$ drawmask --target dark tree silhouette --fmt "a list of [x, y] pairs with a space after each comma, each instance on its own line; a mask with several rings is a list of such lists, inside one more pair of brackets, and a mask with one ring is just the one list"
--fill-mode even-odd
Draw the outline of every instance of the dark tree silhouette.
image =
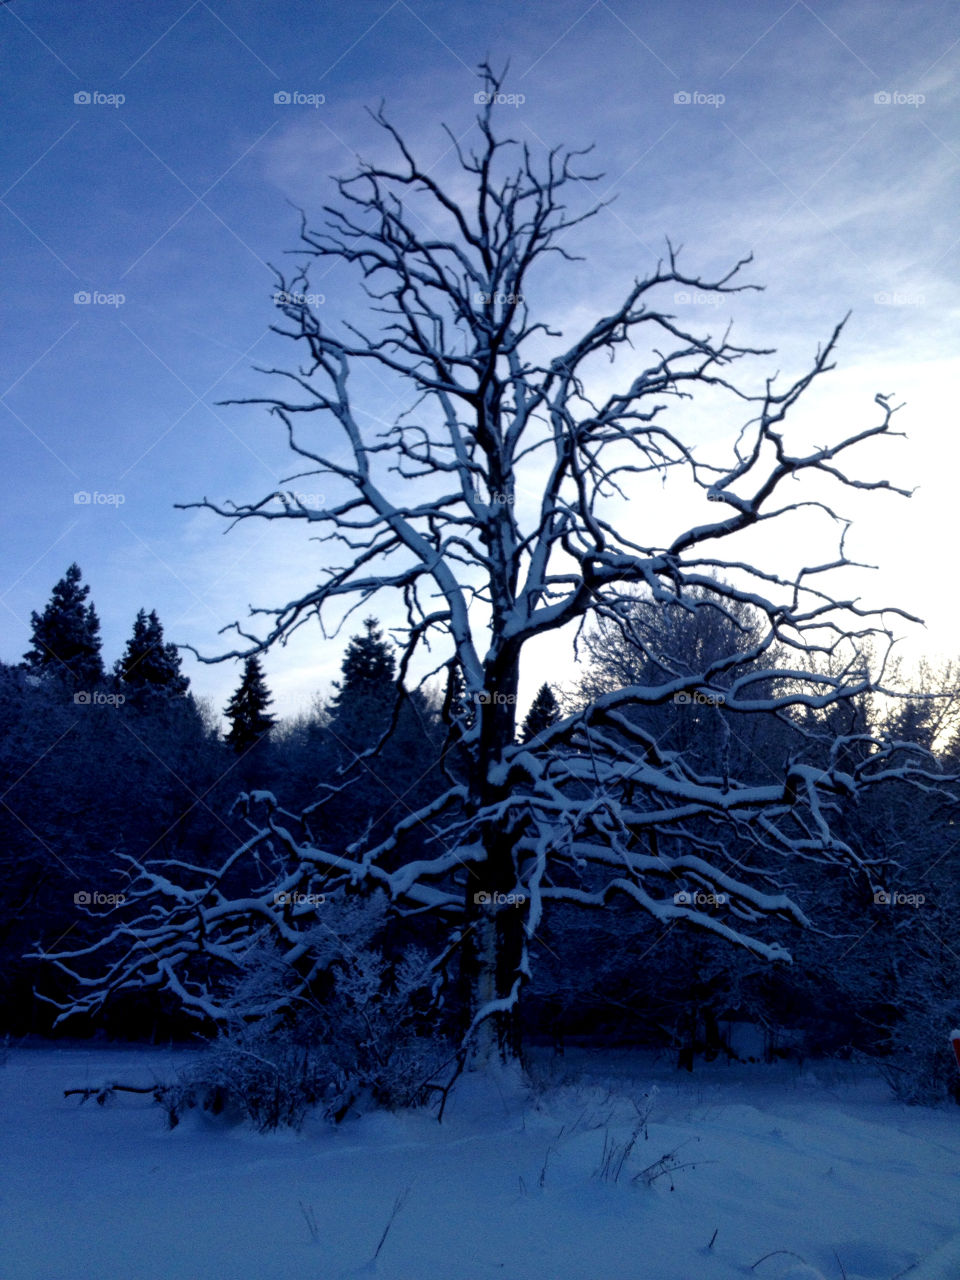
[[324, 761], [328, 766], [318, 788], [319, 801], [310, 809], [311, 829], [334, 847], [345, 848], [364, 832], [377, 831], [382, 839], [392, 830], [398, 809], [403, 812], [442, 789], [433, 766], [442, 752], [437, 710], [421, 690], [406, 691], [398, 679], [392, 645], [383, 636], [376, 617], [364, 620], [364, 633], [350, 639], [341, 667], [342, 679], [335, 683], [336, 694], [329, 704], [325, 730], [328, 750]]
[[389, 644], [383, 637], [376, 618], [370, 617], [364, 620], [365, 635], [352, 637], [341, 666], [342, 680], [334, 684], [338, 691], [330, 703], [330, 730], [337, 740], [351, 749], [371, 746], [389, 722], [397, 691], [395, 660]]
[[226, 737], [227, 742], [237, 754], [245, 754], [268, 734], [275, 722], [275, 717], [266, 710], [273, 700], [267, 688], [259, 659], [254, 654], [246, 659], [241, 683], [225, 708], [224, 714], [231, 722], [231, 727]]
[[87, 603], [90, 585], [81, 585], [81, 569], [73, 562], [53, 589], [50, 600], [41, 614], [31, 612], [32, 646], [24, 656], [25, 665], [35, 673], [50, 674], [63, 678], [73, 687], [79, 689], [91, 688], [103, 682], [105, 675], [101, 654], [100, 625], [93, 603]]
[[185, 696], [189, 686], [189, 679], [181, 673], [181, 659], [176, 645], [164, 642], [162, 626], [155, 611], [148, 614], [141, 608], [135, 618], [132, 635], [127, 643], [123, 657], [115, 664], [114, 675], [123, 687], [135, 694], [153, 692], [171, 696]]
[[561, 719], [561, 709], [549, 684], [544, 683], [540, 688], [523, 723], [521, 730], [521, 741], [526, 744], [530, 743]]

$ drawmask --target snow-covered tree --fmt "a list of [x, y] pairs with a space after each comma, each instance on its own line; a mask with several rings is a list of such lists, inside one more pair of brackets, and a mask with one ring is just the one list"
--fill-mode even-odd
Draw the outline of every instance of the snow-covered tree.
[[72, 563], [53, 589], [50, 600], [41, 614], [31, 612], [31, 648], [24, 656], [25, 665], [35, 673], [50, 674], [63, 678], [73, 687], [80, 690], [90, 689], [103, 682], [105, 675], [101, 654], [100, 623], [93, 604], [86, 601], [91, 587], [82, 583], [82, 574], [78, 564]]
[[224, 716], [232, 723], [225, 739], [237, 754], [244, 754], [257, 744], [269, 733], [276, 720], [267, 710], [273, 699], [267, 687], [259, 658], [255, 654], [245, 658], [242, 681], [224, 709]]
[[189, 679], [181, 673], [181, 659], [176, 645], [164, 642], [163, 629], [156, 612], [152, 609], [149, 615], [141, 608], [138, 612], [122, 658], [117, 661], [114, 670], [115, 678], [129, 695], [156, 693], [168, 696], [183, 696], [189, 688]]
[[[470, 712], [456, 723], [463, 774], [432, 802], [410, 810], [398, 796], [391, 833], [338, 850], [313, 839], [267, 794], [250, 800], [250, 839], [214, 873], [131, 864], [133, 917], [98, 948], [118, 949], [107, 973], [81, 977], [76, 1008], [94, 1008], [113, 990], [140, 984], [173, 990], [188, 1009], [218, 1018], [217, 967], [239, 966], [252, 938], [270, 932], [308, 986], [317, 914], [308, 897], [319, 886], [384, 888], [398, 914], [432, 913], [444, 934], [434, 960], [437, 986], [457, 970], [467, 993], [464, 1041], [476, 1065], [516, 1052], [520, 999], [543, 914], [560, 902], [595, 911], [620, 898], [666, 925], [681, 923], [736, 942], [769, 961], [788, 957], [764, 922], [804, 925], [808, 916], [768, 872], [805, 859], [840, 864], [869, 882], [869, 862], [830, 828], [837, 806], [892, 770], [901, 777], [924, 770], [921, 754], [892, 759], [881, 740], [846, 768], [843, 741], [818, 741], [816, 763], [800, 751], [763, 782], [660, 744], [635, 708], [722, 701], [730, 724], [797, 708], [830, 709], [875, 688], [883, 671], [868, 664], [867, 641], [888, 645], [898, 610], [872, 611], [840, 594], [847, 523], [827, 503], [829, 490], [907, 492], [849, 470], [850, 454], [890, 437], [895, 405], [877, 394], [874, 419], [814, 446], [789, 432], [796, 402], [831, 369], [842, 323], [795, 380], [733, 381], [733, 370], [770, 353], [714, 335], [676, 314], [677, 290], [726, 300], [753, 286], [739, 281], [749, 258], [709, 278], [685, 269], [673, 247], [579, 334], [564, 337], [532, 301], [573, 255], [575, 240], [601, 206], [572, 211], [567, 203], [595, 183], [578, 153], [555, 148], [540, 156], [494, 128], [501, 79], [482, 68], [485, 97], [471, 150], [449, 132], [459, 171], [448, 185], [420, 162], [380, 108], [375, 114], [397, 156], [340, 179], [322, 230], [301, 219], [301, 249], [324, 269], [358, 272], [380, 331], [320, 320], [308, 303], [307, 268], [279, 277], [280, 333], [299, 350], [296, 370], [273, 370], [289, 392], [243, 402], [269, 405], [297, 459], [289, 490], [239, 504], [200, 503], [229, 520], [298, 521], [331, 549], [330, 565], [292, 601], [253, 610], [264, 631], [243, 630], [234, 658], [260, 654], [313, 619], [336, 627], [352, 606], [400, 607], [394, 723], [417, 665], [461, 674]], [[598, 695], [539, 735], [536, 751], [517, 741], [516, 702], [522, 660], [531, 640], [595, 619], [614, 621], [643, 652], [648, 641], [632, 620], [639, 587], [660, 607], [727, 618], [739, 636], [733, 652], [704, 651], [694, 664], [659, 651], [652, 679]], [[667, 406], [699, 392], [744, 414], [733, 448], [702, 449], [666, 424]], [[776, 539], [749, 535], [804, 516], [809, 554], [794, 570], [775, 560]], [[405, 406], [386, 427], [364, 404], [364, 369], [391, 385]], [[665, 479], [688, 486], [653, 528], [635, 516]], [[763, 863], [745, 864], [728, 853], [724, 832], [749, 831]], [[817, 520], [842, 531], [838, 547], [816, 554]], [[306, 476], [327, 496], [314, 506], [299, 491]], [[745, 605], [756, 622], [749, 639], [735, 625]], [[76, 974], [90, 952], [59, 957]], [[248, 874], [232, 893], [240, 862]], [[834, 654], [835, 671], [816, 662]]]

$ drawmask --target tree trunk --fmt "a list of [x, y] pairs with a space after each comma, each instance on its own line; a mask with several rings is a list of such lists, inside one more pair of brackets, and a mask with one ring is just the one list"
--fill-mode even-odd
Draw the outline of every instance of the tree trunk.
[[[468, 930], [464, 953], [466, 1003], [470, 1024], [490, 1001], [511, 1001], [510, 1007], [493, 1013], [478, 1025], [471, 1039], [468, 1061], [473, 1068], [518, 1061], [521, 1049], [521, 1027], [519, 1013], [519, 992], [523, 979], [521, 968], [524, 950], [524, 904], [515, 900], [518, 878], [514, 848], [520, 832], [509, 819], [484, 825], [480, 834], [486, 855], [479, 869], [468, 878], [466, 910]], [[515, 659], [487, 675], [486, 701], [480, 704], [481, 736], [479, 755], [474, 781], [478, 808], [508, 800], [510, 787], [490, 781], [492, 770], [501, 762], [503, 751], [515, 742], [516, 698], [519, 665]]]

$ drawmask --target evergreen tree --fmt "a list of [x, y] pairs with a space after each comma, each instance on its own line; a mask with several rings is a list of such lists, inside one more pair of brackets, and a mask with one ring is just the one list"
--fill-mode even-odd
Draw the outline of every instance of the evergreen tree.
[[560, 707], [549, 684], [544, 683], [539, 690], [521, 729], [521, 741], [526, 744], [531, 742], [560, 719]]
[[226, 706], [224, 715], [232, 722], [226, 740], [238, 754], [244, 754], [268, 734], [275, 722], [275, 717], [267, 712], [267, 708], [273, 700], [267, 688], [259, 659], [255, 654], [246, 659], [243, 677], [238, 688]]
[[388, 643], [384, 640], [377, 618], [369, 617], [364, 622], [366, 635], [353, 637], [348, 646], [341, 668], [344, 680], [337, 683], [338, 693], [333, 701], [335, 705], [340, 705], [356, 694], [381, 692], [385, 687], [393, 684], [395, 677], [395, 661]]
[[[344, 847], [367, 829], [388, 830], [390, 816], [399, 806], [407, 812], [418, 798], [436, 794], [441, 784], [435, 765], [442, 752], [442, 731], [437, 708], [420, 689], [408, 691], [400, 687], [391, 643], [383, 636], [376, 617], [364, 620], [364, 632], [349, 641], [341, 666], [342, 677], [330, 702], [326, 753], [321, 765], [321, 808], [311, 815], [316, 830], [335, 847]], [[380, 744], [375, 756], [364, 755]], [[389, 738], [380, 742], [389, 729]]]
[[50, 600], [42, 614], [31, 612], [32, 647], [24, 656], [25, 667], [37, 673], [50, 674], [62, 677], [78, 689], [91, 688], [103, 682], [105, 675], [101, 654], [100, 623], [92, 603], [85, 603], [90, 590], [89, 585], [81, 585], [81, 569], [73, 562], [62, 579], [55, 585]]
[[176, 645], [164, 642], [162, 626], [155, 611], [148, 614], [140, 608], [134, 622], [133, 632], [127, 643], [124, 655], [115, 665], [114, 674], [120, 683], [134, 693], [156, 692], [172, 696], [186, 695], [190, 680], [181, 673], [181, 660]]
[[331, 701], [331, 731], [344, 745], [361, 750], [373, 744], [374, 740], [387, 727], [397, 693], [395, 661], [388, 642], [384, 639], [376, 618], [369, 617], [364, 622], [366, 634], [353, 637], [348, 646], [341, 668], [343, 680], [334, 684], [338, 691]]

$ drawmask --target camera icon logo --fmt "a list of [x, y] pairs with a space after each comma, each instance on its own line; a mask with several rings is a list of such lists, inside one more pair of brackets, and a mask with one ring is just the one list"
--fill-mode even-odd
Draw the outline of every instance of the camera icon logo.
[[75, 505], [89, 505], [91, 502], [91, 494], [87, 491], [76, 491], [73, 496], [73, 501]]
[[491, 901], [491, 896], [489, 892], [485, 891], [480, 891], [474, 894], [474, 902], [478, 905], [489, 905]]
[[874, 94], [874, 102], [878, 105], [890, 105], [892, 100], [891, 93], [887, 91], [881, 91]]
[[87, 305], [91, 303], [92, 299], [90, 292], [86, 291], [78, 291], [73, 296], [74, 304], [81, 305]]
[[891, 895], [889, 892], [882, 890], [877, 890], [874, 895], [874, 905], [891, 905]]
[[678, 705], [685, 705], [691, 703], [691, 695], [686, 692], [679, 692], [674, 695], [673, 702]]
[[74, 94], [73, 100], [76, 105], [89, 105], [91, 102], [91, 95], [89, 91], [79, 91]]
[[476, 701], [481, 704], [489, 704], [492, 700], [492, 696], [490, 692], [485, 690], [479, 691], [476, 696]]
[[680, 105], [686, 105], [690, 104], [692, 100], [691, 93], [687, 91], [679, 91], [674, 94], [674, 103]]
[[85, 891], [80, 891], [74, 894], [73, 898], [75, 905], [89, 905], [91, 902], [91, 896], [89, 892]]
[[289, 105], [292, 100], [290, 91], [279, 91], [274, 94], [273, 100], [276, 105]]
[[674, 894], [673, 899], [675, 905], [692, 905], [693, 901], [691, 893], [685, 890], [681, 890]]
[[78, 705], [89, 705], [91, 702], [91, 697], [90, 693], [84, 691], [75, 692], [73, 699], [74, 703]]

